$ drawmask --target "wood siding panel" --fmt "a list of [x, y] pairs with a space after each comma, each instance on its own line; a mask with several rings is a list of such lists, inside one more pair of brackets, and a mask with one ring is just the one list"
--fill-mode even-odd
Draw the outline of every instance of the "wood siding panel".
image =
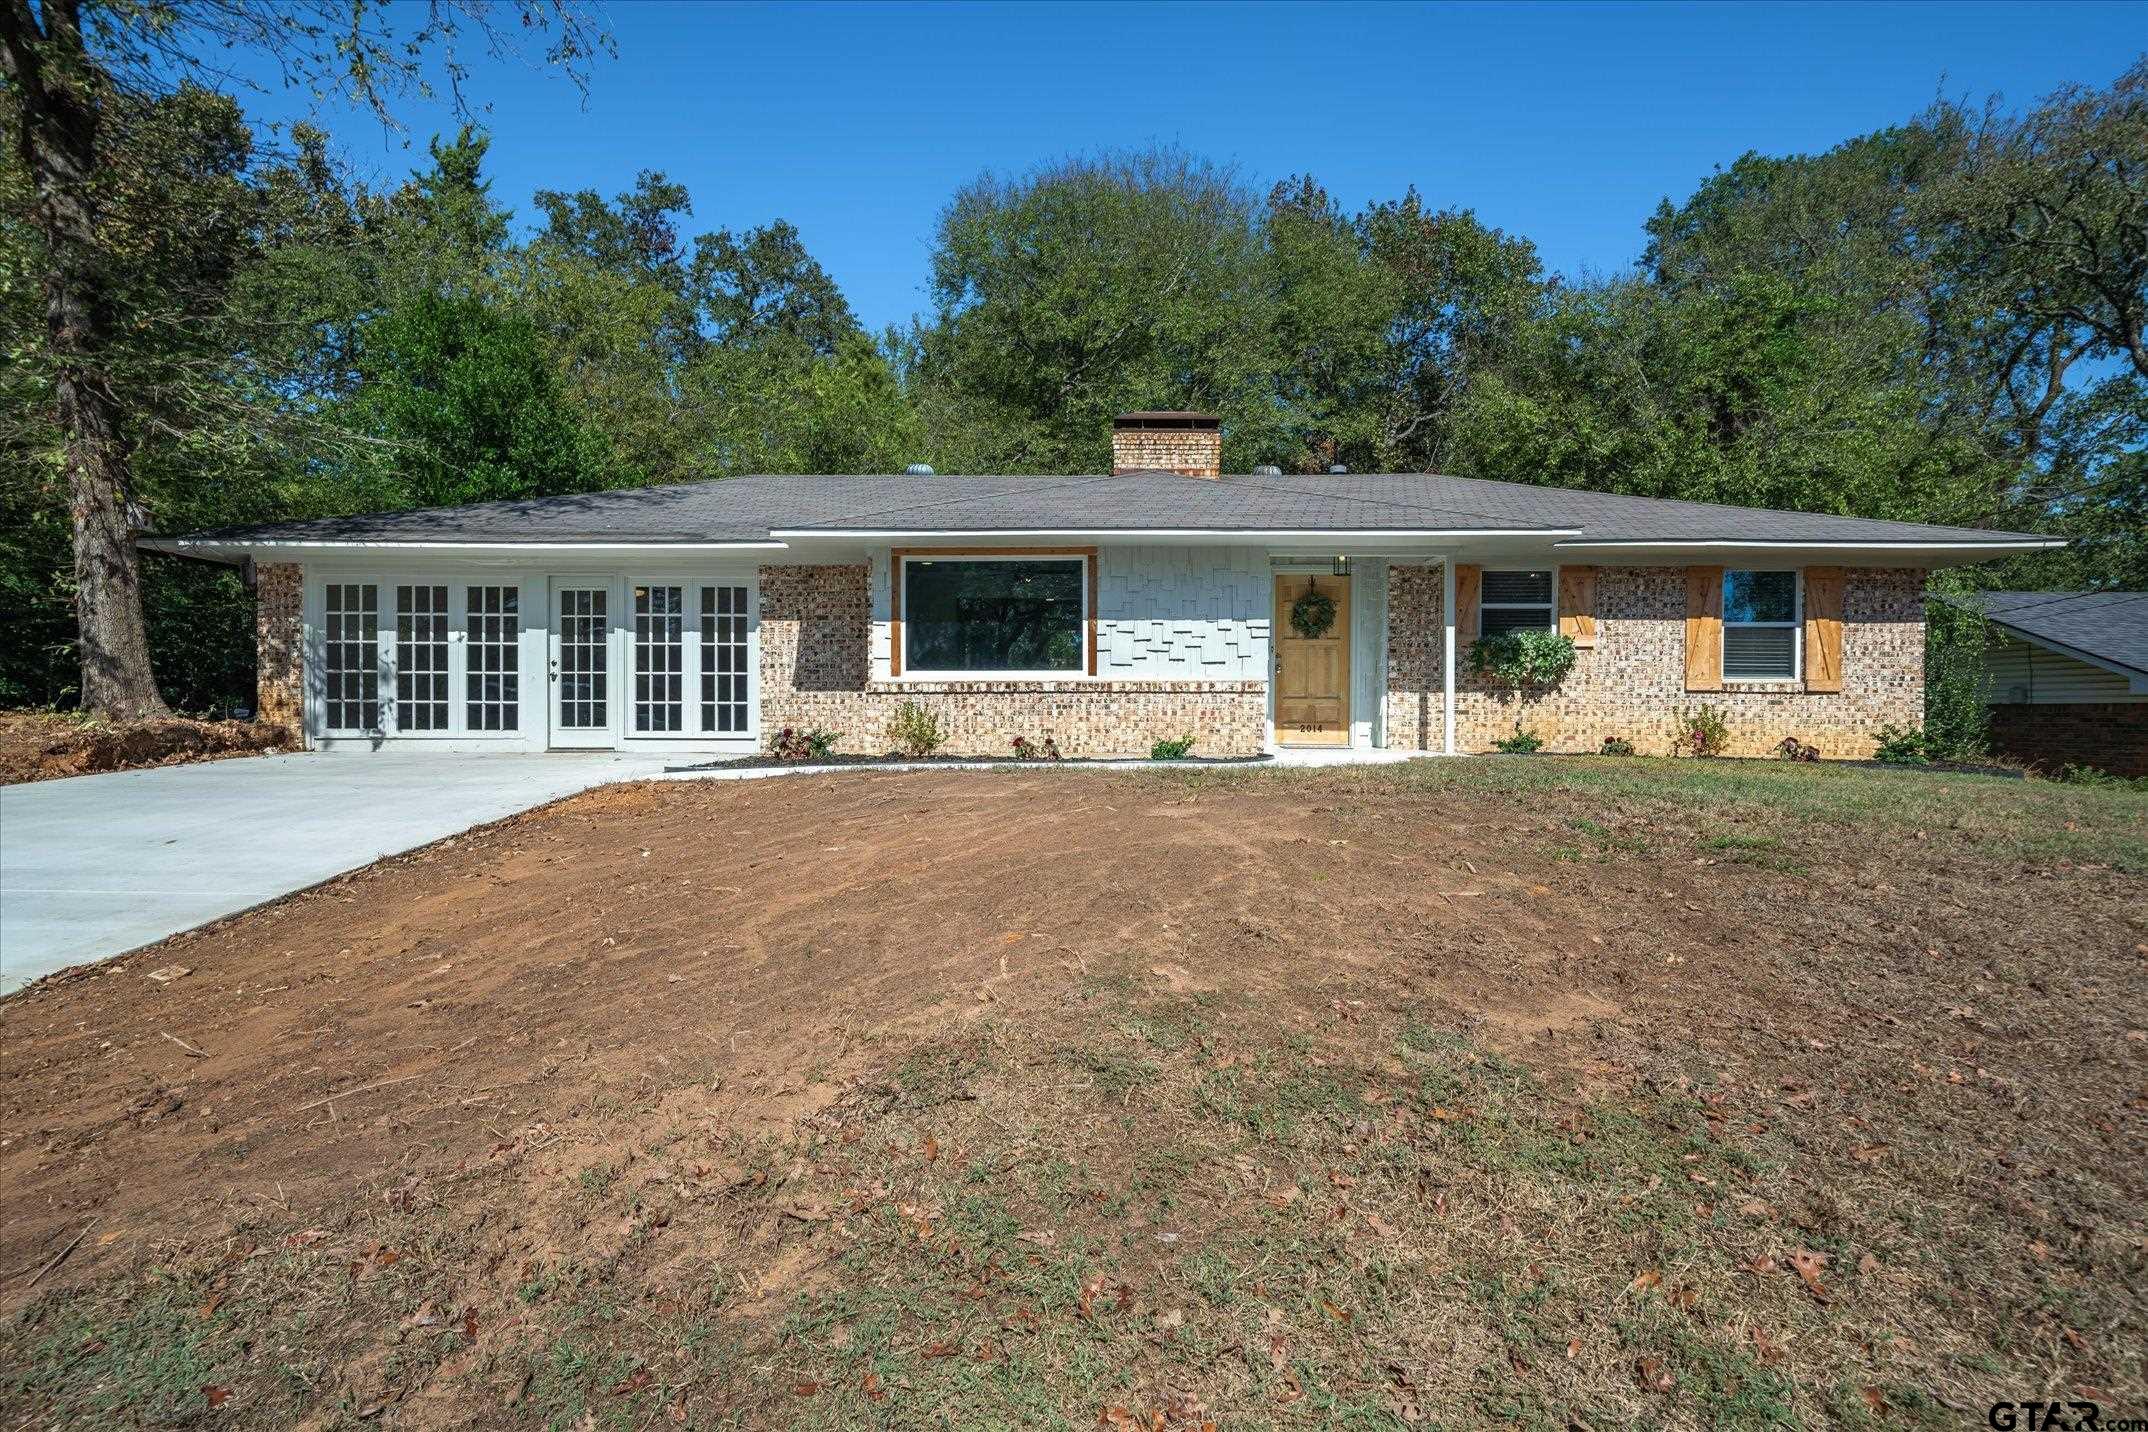
[[1479, 631], [1482, 566], [1472, 564], [1457, 564], [1455, 568], [1455, 617], [1457, 650], [1458, 654], [1464, 651], [1476, 640]]
[[1722, 689], [1722, 596], [1723, 568], [1719, 566], [1694, 566], [1686, 568], [1685, 687], [1687, 691], [1718, 691]]
[[1578, 649], [1596, 646], [1597, 630], [1595, 611], [1596, 567], [1583, 566], [1562, 566], [1559, 570], [1558, 603], [1559, 615], [1558, 628]]
[[1840, 693], [1843, 689], [1843, 614], [1844, 572], [1838, 567], [1807, 568], [1804, 574], [1804, 686], [1810, 693]]

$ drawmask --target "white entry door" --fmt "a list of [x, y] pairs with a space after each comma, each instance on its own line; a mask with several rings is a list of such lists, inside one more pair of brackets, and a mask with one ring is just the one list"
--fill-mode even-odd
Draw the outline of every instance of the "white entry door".
[[555, 578], [551, 584], [553, 607], [551, 650], [551, 747], [608, 747], [616, 744], [620, 703], [614, 641], [615, 591], [612, 582], [582, 578]]

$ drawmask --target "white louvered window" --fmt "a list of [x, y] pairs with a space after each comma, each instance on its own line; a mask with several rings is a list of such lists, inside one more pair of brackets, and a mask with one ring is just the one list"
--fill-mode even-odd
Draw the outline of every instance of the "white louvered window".
[[1479, 612], [1479, 635], [1489, 637], [1522, 630], [1546, 630], [1555, 627], [1554, 588], [1553, 572], [1547, 569], [1523, 570], [1486, 570], [1481, 573]]
[[1794, 680], [1799, 677], [1801, 624], [1798, 574], [1794, 571], [1725, 571], [1723, 595], [1723, 675], [1726, 680]]

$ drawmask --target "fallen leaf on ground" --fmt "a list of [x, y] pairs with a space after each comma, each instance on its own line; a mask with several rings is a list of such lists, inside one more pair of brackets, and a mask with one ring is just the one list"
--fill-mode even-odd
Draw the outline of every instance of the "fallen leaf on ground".
[[1804, 1249], [1798, 1249], [1790, 1258], [1791, 1265], [1816, 1300], [1823, 1303], [1829, 1302], [1831, 1296], [1819, 1280], [1819, 1272], [1827, 1263], [1827, 1256]]

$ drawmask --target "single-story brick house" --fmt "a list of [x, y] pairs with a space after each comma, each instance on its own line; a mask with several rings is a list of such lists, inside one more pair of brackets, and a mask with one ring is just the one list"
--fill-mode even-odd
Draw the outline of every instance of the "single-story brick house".
[[1992, 749], [2049, 773], [2077, 764], [2121, 776], [2148, 776], [2148, 592], [2001, 592], [1974, 594], [1988, 622], [1986, 668]]
[[[1646, 752], [1668, 750], [1681, 709], [1708, 701], [1727, 713], [1735, 750], [1757, 752], [1792, 734], [1835, 756], [1867, 756], [1878, 725], [1921, 721], [1924, 572], [2056, 542], [2033, 535], [1769, 511], [1419, 474], [1221, 475], [1218, 420], [1195, 413], [1131, 413], [1115, 422], [1113, 472], [1086, 476], [764, 476], [146, 539], [150, 549], [249, 564], [257, 585], [261, 716], [294, 724], [318, 749], [436, 746], [469, 750], [613, 747], [744, 754], [786, 727], [828, 729], [844, 750], [885, 751], [890, 713], [914, 701], [940, 714], [953, 752], [1005, 754], [1015, 736], [1052, 737], [1068, 755], [1145, 754], [1156, 739], [1192, 735], [1196, 754], [1235, 755], [1294, 745], [1438, 752], [1480, 751], [1523, 719], [1555, 749], [1592, 750], [1616, 733]], [[1528, 699], [1466, 672], [1458, 659], [1479, 634], [1558, 629], [1581, 649], [1563, 682]]]

